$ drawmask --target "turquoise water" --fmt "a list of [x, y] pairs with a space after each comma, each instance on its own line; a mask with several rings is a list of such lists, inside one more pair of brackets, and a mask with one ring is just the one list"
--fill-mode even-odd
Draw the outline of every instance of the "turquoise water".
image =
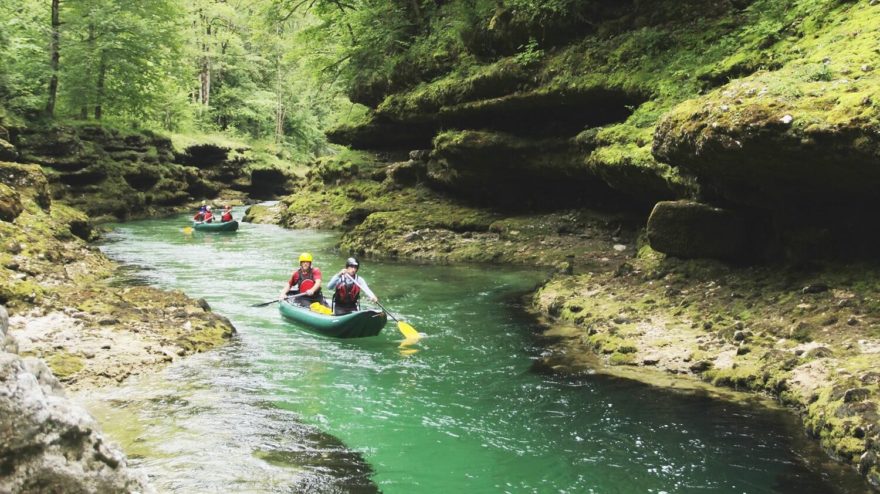
[[628, 381], [598, 376], [559, 377], [530, 370], [542, 350], [536, 328], [524, 314], [519, 299], [543, 277], [541, 272], [508, 270], [490, 266], [420, 266], [364, 261], [361, 272], [384, 304], [426, 335], [416, 347], [398, 348], [401, 337], [392, 321], [378, 337], [354, 340], [331, 340], [299, 329], [281, 318], [275, 305], [255, 309], [248, 305], [273, 299], [284, 284], [300, 251], [311, 251], [327, 276], [341, 269], [345, 256], [335, 251], [336, 235], [328, 232], [286, 230], [273, 226], [244, 224], [236, 234], [182, 234], [186, 217], [118, 224], [101, 249], [127, 265], [131, 283], [147, 283], [205, 298], [215, 311], [230, 318], [240, 333], [228, 347], [181, 360], [160, 374], [131, 381], [121, 388], [81, 397], [129, 453], [132, 465], [149, 475], [160, 490], [172, 492], [363, 492], [410, 493], [493, 492], [578, 493], [683, 492], [814, 493], [861, 492], [866, 486], [852, 472], [829, 466], [825, 456], [801, 437], [800, 427], [788, 415], [743, 407], [691, 394], [666, 392]]

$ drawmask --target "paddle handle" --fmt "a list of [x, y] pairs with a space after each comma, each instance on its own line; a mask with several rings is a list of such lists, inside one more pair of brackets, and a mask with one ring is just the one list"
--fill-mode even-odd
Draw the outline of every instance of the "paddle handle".
[[[376, 304], [387, 313], [389, 317], [396, 322], [400, 322], [394, 315], [377, 300], [372, 302]], [[360, 284], [356, 278], [352, 278], [348, 273], [342, 273], [345, 277], [351, 280], [356, 284], [363, 289], [363, 285]]]
[[[283, 299], [277, 299], [272, 301], [256, 304], [251, 305], [251, 307], [260, 307], [267, 306], [271, 304], [280, 302]], [[306, 295], [305, 293], [302, 293], [292, 296], [285, 297], [284, 301], [285, 300], [292, 300], [299, 297]]]

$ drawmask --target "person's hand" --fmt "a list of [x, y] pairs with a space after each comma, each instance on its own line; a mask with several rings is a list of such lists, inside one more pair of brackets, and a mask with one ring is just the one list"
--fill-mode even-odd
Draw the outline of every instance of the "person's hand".
[[280, 293], [278, 299], [280, 300], [284, 300], [286, 297], [286, 293]]
[[311, 289], [310, 289], [305, 292], [307, 295], [311, 296], [315, 293], [315, 289], [313, 288]]
[[372, 296], [371, 298], [370, 296], [371, 301], [374, 303], [378, 303], [378, 298], [376, 296]]

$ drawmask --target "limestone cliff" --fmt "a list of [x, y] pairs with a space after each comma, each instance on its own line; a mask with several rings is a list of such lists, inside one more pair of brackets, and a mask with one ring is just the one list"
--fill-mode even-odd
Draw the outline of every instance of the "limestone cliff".
[[14, 161], [41, 165], [48, 179], [51, 196], [56, 200], [83, 211], [95, 220], [135, 218], [167, 213], [195, 200], [217, 197], [243, 199], [252, 194], [266, 199], [289, 190], [289, 173], [282, 169], [270, 166], [257, 166], [249, 148], [225, 143], [195, 142], [176, 149], [170, 138], [148, 131], [122, 131], [98, 125], [56, 126], [46, 127], [37, 126], [11, 129], [11, 140], [17, 150]]
[[[515, 7], [503, 7], [474, 26], [464, 45], [470, 56], [450, 52], [439, 67], [428, 63], [397, 67], [394, 72], [355, 80], [351, 96], [373, 107], [366, 121], [330, 131], [331, 140], [358, 148], [388, 151], [430, 150], [425, 184], [479, 205], [497, 209], [528, 205], [545, 209], [591, 206], [635, 209], [645, 215], [658, 200], [687, 199], [707, 203], [746, 227], [729, 231], [741, 248], [733, 256], [741, 259], [834, 257], [869, 254], [877, 238], [863, 233], [878, 231], [872, 192], [880, 185], [876, 128], [880, 118], [876, 50], [880, 37], [880, 5], [869, 1], [805, 0], [606, 2], [564, 2], [571, 15], [547, 16], [538, 24]], [[655, 239], [694, 232], [687, 208], [670, 208], [653, 227]], [[684, 250], [666, 250], [678, 256], [713, 257], [718, 249], [700, 250], [697, 241]], [[661, 241], [654, 246], [663, 250], [670, 242]], [[440, 10], [437, 17], [454, 15]]]

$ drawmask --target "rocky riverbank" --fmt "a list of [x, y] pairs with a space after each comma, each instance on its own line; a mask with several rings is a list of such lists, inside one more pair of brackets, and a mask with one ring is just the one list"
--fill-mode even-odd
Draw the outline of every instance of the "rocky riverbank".
[[15, 337], [10, 334], [6, 309], [0, 304], [0, 430], [4, 431], [0, 445], [0, 463], [3, 473], [0, 477], [0, 492], [116, 492], [137, 493], [154, 492], [144, 477], [127, 470], [125, 456], [117, 447], [108, 443], [87, 411], [67, 400], [59, 382], [43, 361], [32, 357], [22, 357]]
[[205, 301], [193, 300], [178, 292], [166, 292], [148, 287], [120, 287], [113, 283], [117, 266], [87, 242], [95, 237], [92, 225], [87, 215], [52, 199], [50, 184], [40, 166], [0, 162], [0, 339], [3, 343], [0, 371], [0, 426], [5, 432], [0, 449], [0, 492], [151, 492], [145, 480], [125, 470], [125, 454], [107, 444], [94, 420], [81, 408], [68, 403], [62, 390], [119, 384], [129, 376], [153, 372], [180, 357], [224, 344], [236, 331], [228, 320], [211, 312]]
[[235, 331], [229, 321], [211, 312], [206, 302], [193, 300], [180, 293], [166, 292], [152, 288], [115, 286], [112, 282], [117, 266], [87, 242], [94, 236], [90, 220], [83, 214], [51, 199], [48, 181], [39, 166], [0, 163], [0, 190], [4, 212], [0, 224], [0, 302], [9, 308], [11, 315], [11, 332], [19, 337], [22, 354], [43, 358], [59, 379], [69, 387], [118, 383], [130, 375], [151, 371], [179, 357], [213, 347], [227, 341]]
[[880, 265], [836, 262], [741, 266], [710, 260], [682, 260], [654, 251], [647, 243], [648, 233], [643, 226], [648, 213], [613, 213], [581, 209], [529, 214], [506, 213], [470, 206], [418, 183], [419, 161], [386, 163], [366, 153], [348, 152], [320, 161], [294, 194], [271, 206], [252, 206], [247, 215], [251, 221], [274, 222], [294, 228], [313, 227], [343, 229], [340, 249], [360, 256], [430, 262], [513, 263], [547, 270], [548, 282], [535, 293], [531, 306], [545, 325], [549, 346], [539, 365], [557, 372], [602, 372], [661, 385], [680, 386], [682, 382], [703, 382], [721, 389], [734, 389], [774, 398], [803, 417], [806, 432], [819, 440], [832, 456], [860, 471], [874, 486], [880, 485], [877, 459], [880, 436], [877, 356], [880, 350]]

